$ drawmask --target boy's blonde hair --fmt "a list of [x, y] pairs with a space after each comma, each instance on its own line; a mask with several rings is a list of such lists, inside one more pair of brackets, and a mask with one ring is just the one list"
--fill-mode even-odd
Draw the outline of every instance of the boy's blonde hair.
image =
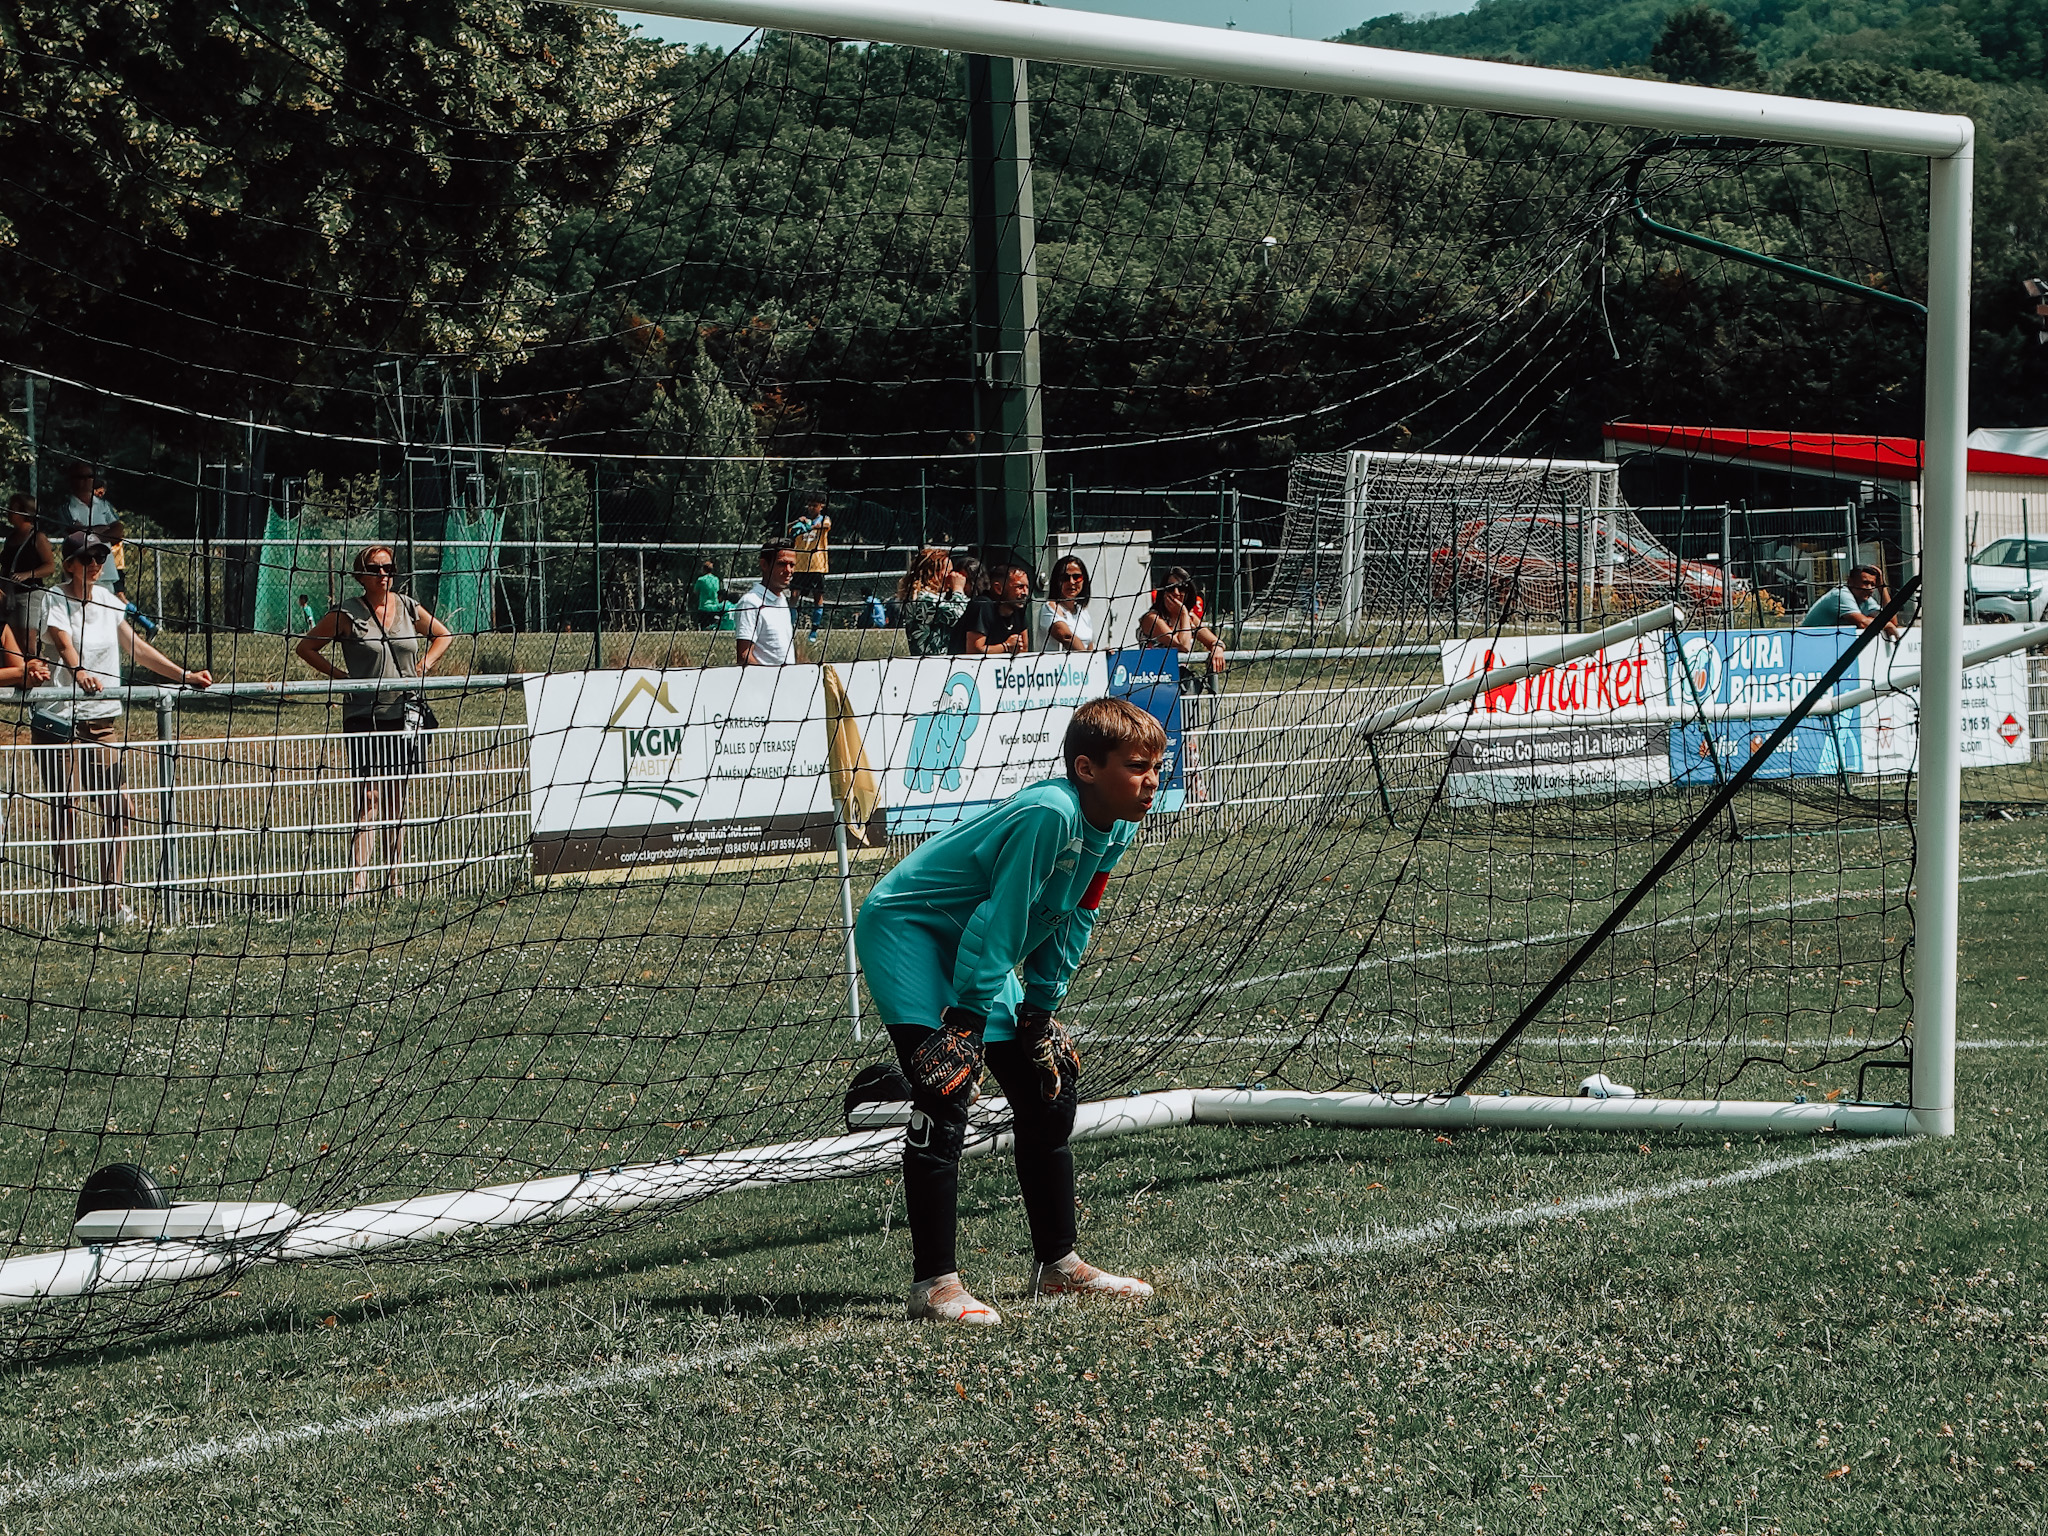
[[1163, 727], [1155, 717], [1122, 698], [1098, 698], [1082, 705], [1075, 711], [1064, 737], [1063, 752], [1070, 777], [1077, 759], [1084, 756], [1100, 764], [1110, 752], [1120, 748], [1136, 747], [1156, 753], [1165, 751], [1168, 741]]

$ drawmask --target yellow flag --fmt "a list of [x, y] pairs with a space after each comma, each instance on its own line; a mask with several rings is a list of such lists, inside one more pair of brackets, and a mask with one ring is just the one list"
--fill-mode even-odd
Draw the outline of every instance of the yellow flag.
[[867, 840], [867, 825], [879, 800], [879, 788], [861, 736], [859, 722], [835, 667], [828, 665], [823, 667], [828, 729], [828, 747], [832, 796], [850, 835], [864, 844]]

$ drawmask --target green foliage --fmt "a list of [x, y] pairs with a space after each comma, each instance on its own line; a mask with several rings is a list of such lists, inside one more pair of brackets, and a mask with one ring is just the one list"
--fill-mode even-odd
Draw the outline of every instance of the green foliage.
[[15, 297], [4, 322], [16, 360], [166, 400], [229, 396], [268, 412], [303, 411], [377, 352], [461, 352], [488, 363], [518, 355], [535, 335], [538, 294], [518, 281], [518, 267], [569, 209], [612, 206], [631, 189], [642, 95], [655, 55], [602, 12], [513, 0], [430, 0], [395, 8], [330, 0], [266, 0], [252, 7], [215, 0], [9, 0], [0, 10], [0, 110], [10, 125], [10, 175], [0, 193], [0, 283]]
[[1750, 88], [1762, 83], [1762, 74], [1755, 53], [1742, 45], [1740, 32], [1726, 15], [1703, 2], [1673, 11], [1649, 57], [1649, 64], [1668, 79], [1679, 82], [1730, 88]]

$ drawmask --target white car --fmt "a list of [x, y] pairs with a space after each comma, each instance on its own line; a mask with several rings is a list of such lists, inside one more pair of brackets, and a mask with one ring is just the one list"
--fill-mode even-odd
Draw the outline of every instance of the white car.
[[2048, 540], [2005, 538], [1994, 541], [1968, 563], [1966, 603], [1970, 621], [1980, 623], [2037, 622], [2048, 616]]

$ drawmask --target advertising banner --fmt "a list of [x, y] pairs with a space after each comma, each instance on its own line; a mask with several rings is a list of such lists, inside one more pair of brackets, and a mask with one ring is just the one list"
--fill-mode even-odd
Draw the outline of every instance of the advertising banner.
[[[1784, 704], [1787, 713], [1854, 641], [1855, 629], [1690, 632], [1678, 636], [1676, 656], [1670, 658], [1667, 701], [1675, 707]], [[1670, 735], [1670, 774], [1679, 783], [1711, 783], [1743, 766], [1782, 719], [1781, 715], [1681, 725]], [[1842, 717], [1807, 718], [1760, 769], [1756, 777], [1769, 779], [1864, 772], [1862, 726], [1854, 711]], [[1832, 690], [1840, 694], [1859, 686], [1858, 669], [1854, 668]]]
[[[530, 677], [525, 684], [531, 747], [532, 838], [536, 875], [630, 870], [685, 861], [817, 853], [834, 847], [833, 755], [850, 745], [829, 716], [824, 668], [792, 667], [606, 671]], [[855, 836], [880, 839], [881, 820], [863, 803]]]
[[1031, 782], [1064, 774], [1062, 742], [1075, 707], [1107, 692], [1108, 662], [1103, 654], [1046, 653], [1017, 656], [936, 656], [860, 664], [843, 669], [850, 707], [877, 767], [888, 833], [913, 834], [939, 829], [978, 814]]
[[[2021, 765], [2030, 761], [2032, 750], [2026, 656], [2015, 652], [1964, 672], [1962, 706], [1956, 729], [1964, 768]], [[1879, 699], [1861, 709], [1864, 753], [1870, 772], [1901, 773], [1916, 767], [1919, 694], [1917, 689]], [[1905, 632], [1896, 646], [1880, 638], [1860, 662], [1866, 679], [1881, 680], [1895, 672], [1917, 670], [1921, 663], [1921, 632], [1916, 629]], [[1964, 627], [1965, 652], [2011, 632], [2009, 625], [1974, 625]]]
[[[1474, 701], [1466, 727], [1452, 732], [1447, 797], [1454, 803], [1497, 803], [1641, 789], [1670, 781], [1669, 727], [1626, 718], [1666, 698], [1666, 653], [1661, 637], [1648, 635], [1489, 690]], [[1554, 643], [1546, 639], [1503, 637], [1443, 643], [1442, 666], [1446, 683], [1526, 660], [1532, 647]], [[1518, 719], [1534, 716], [1542, 720], [1516, 730]]]
[[1109, 695], [1126, 698], [1159, 721], [1167, 736], [1166, 760], [1162, 768], [1160, 788], [1153, 807], [1155, 814], [1182, 810], [1186, 797], [1183, 764], [1183, 722], [1179, 684], [1180, 654], [1177, 650], [1127, 648], [1107, 653]]

